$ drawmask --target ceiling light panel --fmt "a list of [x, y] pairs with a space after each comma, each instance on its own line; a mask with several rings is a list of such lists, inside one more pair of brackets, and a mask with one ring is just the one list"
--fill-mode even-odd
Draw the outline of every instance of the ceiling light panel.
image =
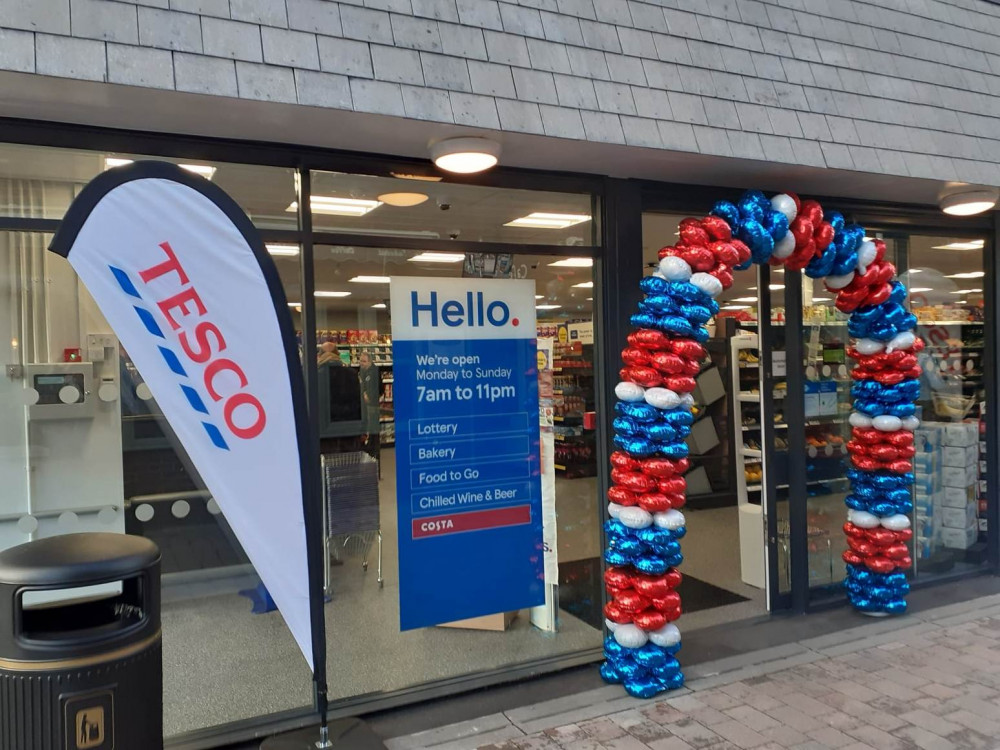
[[265, 246], [270, 255], [280, 257], [291, 257], [298, 256], [300, 252], [299, 246], [295, 245], [287, 244], [267, 243]]
[[[366, 215], [383, 204], [377, 200], [360, 199], [329, 196], [312, 195], [310, 201], [313, 213], [321, 214], [358, 217]], [[298, 203], [294, 200], [285, 211], [294, 212], [298, 210]]]
[[315, 297], [326, 298], [340, 298], [350, 296], [352, 292], [346, 291], [335, 291], [317, 290], [313, 293]]
[[534, 212], [523, 217], [518, 218], [504, 224], [504, 226], [543, 229], [564, 229], [590, 220], [591, 216], [580, 214], [569, 214], [538, 212]]
[[411, 262], [442, 263], [454, 263], [463, 262], [465, 258], [464, 253], [427, 252], [424, 252], [407, 259]]
[[587, 268], [588, 268], [593, 266], [593, 258], [576, 257], [574, 258], [567, 258], [548, 264], [551, 267]]
[[358, 275], [348, 280], [351, 282], [356, 283], [389, 284], [390, 282], [390, 277], [384, 276]]

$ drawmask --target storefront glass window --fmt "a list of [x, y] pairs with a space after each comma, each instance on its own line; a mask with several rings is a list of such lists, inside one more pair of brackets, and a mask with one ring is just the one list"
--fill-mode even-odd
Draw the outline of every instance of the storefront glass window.
[[[603, 625], [600, 532], [602, 510], [596, 482], [596, 454], [594, 438], [593, 273], [589, 259], [519, 254], [505, 256], [320, 245], [315, 248], [315, 261], [321, 451], [327, 464], [324, 476], [330, 522], [327, 624], [331, 653], [351, 654], [351, 658], [330, 660], [329, 678], [332, 699], [391, 690], [600, 646]], [[413, 363], [393, 362], [388, 279], [394, 276], [457, 278], [474, 275], [535, 281], [539, 340], [554, 340], [554, 370], [541, 377], [550, 379], [554, 475], [545, 480], [554, 482], [558, 573], [557, 598], [545, 607], [481, 618], [458, 627], [432, 627], [403, 633], [399, 632], [396, 503], [410, 501], [397, 496], [395, 470], [394, 372]], [[378, 476], [372, 487], [354, 487], [350, 499], [337, 490], [338, 463], [363, 452], [378, 460]], [[344, 508], [364, 495], [369, 505], [349, 517]], [[393, 669], [372, 669], [375, 664], [393, 664]]]
[[146, 158], [177, 163], [189, 171], [211, 180], [225, 190], [244, 209], [259, 228], [297, 229], [297, 214], [287, 209], [295, 200], [294, 170], [290, 169], [233, 163], [144, 156], [127, 153], [97, 152], [0, 144], [0, 217], [47, 219], [61, 219], [69, 205], [85, 184], [106, 169]]
[[537, 244], [576, 246], [599, 245], [600, 229], [592, 195], [472, 186], [421, 179], [385, 177], [327, 172], [313, 172], [311, 204], [315, 231], [348, 234], [362, 234], [432, 241], [457, 241], [503, 243], [514, 245]]
[[[0, 429], [3, 445], [0, 472], [6, 488], [0, 501], [0, 549], [48, 536], [85, 531], [123, 532], [146, 536], [156, 542], [162, 553], [164, 680], [164, 725], [167, 736], [311, 704], [310, 672], [278, 613], [251, 614], [258, 578], [226, 521], [161, 414], [142, 378], [67, 261], [47, 250], [50, 235], [0, 231], [0, 323], [7, 376], [0, 378]], [[62, 400], [62, 387], [79, 386], [86, 409]], [[274, 668], [259, 668], [263, 658]]]
[[[900, 280], [911, 290], [907, 305], [919, 320], [917, 332], [927, 346], [917, 357], [923, 373], [917, 413], [923, 423], [914, 435], [916, 444], [912, 556], [914, 564], [911, 574], [920, 578], [978, 568], [986, 562], [985, 383], [983, 373], [985, 301], [983, 259], [985, 238], [916, 235], [896, 231], [871, 233], [886, 242], [886, 257], [896, 265]], [[845, 570], [840, 557], [847, 544], [840, 529], [844, 516], [844, 499], [850, 488], [843, 475], [851, 463], [845, 447], [851, 433], [850, 361], [843, 354], [848, 343], [847, 316], [834, 309], [832, 295], [818, 282], [803, 277], [803, 328], [808, 490], [809, 585], [824, 589], [843, 581]]]

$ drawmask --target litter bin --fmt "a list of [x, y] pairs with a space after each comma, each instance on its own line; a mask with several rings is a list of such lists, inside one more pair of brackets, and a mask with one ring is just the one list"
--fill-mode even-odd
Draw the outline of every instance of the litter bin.
[[155, 750], [162, 747], [162, 665], [160, 619], [160, 553], [155, 544], [145, 538], [111, 533], [85, 533], [46, 538], [0, 552], [0, 750]]

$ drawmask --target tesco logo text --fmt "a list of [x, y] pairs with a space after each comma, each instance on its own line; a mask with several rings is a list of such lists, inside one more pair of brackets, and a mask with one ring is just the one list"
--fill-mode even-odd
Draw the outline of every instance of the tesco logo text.
[[467, 327], [503, 326], [509, 323], [515, 327], [519, 325], [519, 319], [512, 316], [508, 305], [502, 301], [496, 300], [487, 303], [483, 292], [467, 292], [464, 302], [457, 299], [450, 299], [440, 302], [437, 291], [430, 291], [428, 301], [421, 301], [419, 292], [411, 291], [411, 314], [413, 327], [418, 327], [424, 318], [431, 327], [438, 327], [440, 322], [449, 327], [469, 326]]
[[168, 242], [159, 244], [166, 260], [138, 272], [143, 284], [157, 283], [158, 288], [172, 281], [180, 290], [169, 296], [157, 300], [155, 304], [175, 334], [182, 350], [193, 363], [203, 365], [202, 378], [205, 391], [215, 403], [222, 402], [225, 425], [233, 435], [242, 439], [253, 439], [262, 433], [267, 422], [266, 412], [260, 401], [252, 392], [250, 383], [242, 367], [233, 359], [223, 355], [227, 350], [227, 343], [222, 331], [210, 318], [210, 313]]

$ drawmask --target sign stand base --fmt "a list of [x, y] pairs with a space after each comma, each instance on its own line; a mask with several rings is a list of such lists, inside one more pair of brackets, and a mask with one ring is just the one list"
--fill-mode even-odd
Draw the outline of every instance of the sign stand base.
[[[383, 741], [361, 720], [352, 718], [329, 722], [329, 742], [325, 747], [337, 750], [386, 750]], [[314, 726], [269, 738], [260, 745], [260, 750], [316, 750], [321, 747], [318, 727]]]

